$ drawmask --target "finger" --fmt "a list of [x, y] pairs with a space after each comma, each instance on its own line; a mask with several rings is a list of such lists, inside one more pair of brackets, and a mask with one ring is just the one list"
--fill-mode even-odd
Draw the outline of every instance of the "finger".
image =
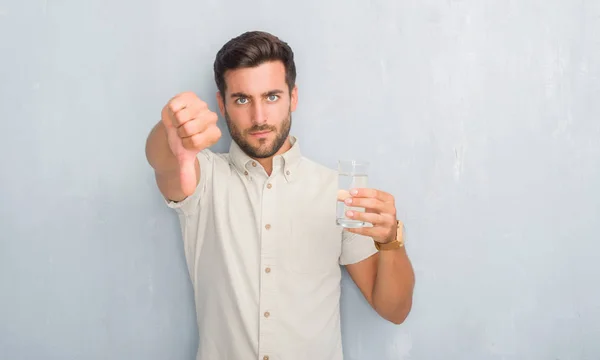
[[364, 227], [360, 228], [345, 228], [346, 231], [360, 235], [371, 237], [373, 239], [383, 239], [385, 238], [386, 230], [381, 227]]
[[396, 212], [395, 207], [393, 203], [383, 202], [381, 200], [374, 198], [358, 198], [355, 197], [351, 198], [347, 198], [344, 203], [349, 206], [358, 207], [364, 208], [367, 212], [380, 213], [385, 214], [383, 213], [390, 214], [396, 217]]
[[186, 160], [180, 164], [180, 180], [181, 188], [185, 196], [189, 196], [194, 193], [196, 187], [197, 181], [197, 176], [195, 166], [196, 158], [192, 158]]
[[393, 202], [394, 200], [393, 196], [386, 192], [380, 190], [369, 188], [356, 188], [350, 190], [350, 194], [354, 197], [367, 198], [373, 198], [378, 199], [383, 202]]
[[198, 118], [202, 118], [202, 113], [207, 115], [211, 112], [206, 108], [198, 108], [199, 105], [190, 104], [190, 107], [186, 107], [171, 115], [172, 122], [175, 127], [179, 127], [188, 122]]
[[177, 95], [168, 102], [167, 107], [167, 108], [171, 114], [175, 114], [180, 111], [187, 107], [190, 99], [187, 98], [181, 95]]
[[184, 109], [191, 109], [194, 111], [199, 111], [202, 109], [207, 108], [207, 104], [199, 98], [192, 92], [185, 92], [175, 96], [169, 101], [168, 106], [169, 112], [170, 110], [173, 115]]
[[346, 205], [355, 207], [359, 207], [372, 210], [376, 212], [383, 212], [384, 208], [385, 208], [386, 204], [379, 200], [375, 198], [361, 198], [351, 197], [344, 200]]
[[171, 112], [171, 121], [174, 127], [178, 128], [190, 121], [192, 121], [195, 117], [195, 112], [194, 114], [191, 108], [184, 108], [175, 113]]
[[183, 108], [176, 113], [171, 110], [171, 105], [169, 102], [163, 109], [161, 114], [161, 118], [163, 122], [166, 127], [171, 128], [175, 127], [176, 128], [180, 126], [186, 122], [195, 118], [190, 109]]
[[344, 201], [349, 198], [350, 198], [350, 194], [348, 190], [344, 190], [340, 189], [337, 194], [337, 201]]
[[203, 132], [192, 136], [188, 137], [182, 139], [182, 143], [184, 147], [189, 150], [195, 150], [208, 148], [217, 142], [221, 135], [220, 129], [216, 126], [211, 126]]
[[396, 223], [395, 217], [389, 214], [383, 213], [377, 213], [357, 211], [350, 210], [346, 212], [346, 216], [351, 219], [355, 220], [362, 221], [369, 223], [377, 227], [383, 227], [384, 229], [388, 229], [394, 227]]
[[209, 111], [207, 111], [202, 113], [196, 118], [189, 121], [180, 126], [177, 130], [178, 135], [182, 138], [189, 137], [202, 132], [206, 130], [210, 126], [216, 124], [218, 118], [216, 114]]
[[184, 94], [174, 98], [168, 103], [167, 108], [174, 126], [178, 127], [187, 122], [199, 116], [203, 111], [208, 110], [207, 104], [195, 96]]
[[378, 213], [368, 212], [357, 211], [349, 210], [344, 214], [349, 218], [355, 220], [367, 222], [372, 224], [376, 226], [385, 222], [384, 216]]

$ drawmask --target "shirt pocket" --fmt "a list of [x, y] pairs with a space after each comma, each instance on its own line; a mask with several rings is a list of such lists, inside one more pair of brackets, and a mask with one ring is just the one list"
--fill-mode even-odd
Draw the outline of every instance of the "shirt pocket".
[[342, 237], [341, 228], [334, 224], [336, 223], [328, 224], [321, 220], [316, 220], [305, 217], [305, 218], [296, 218], [291, 221], [290, 237], [284, 246], [283, 257], [283, 267], [292, 272], [306, 274], [324, 273], [333, 270], [339, 270], [339, 259], [341, 252], [341, 243]]

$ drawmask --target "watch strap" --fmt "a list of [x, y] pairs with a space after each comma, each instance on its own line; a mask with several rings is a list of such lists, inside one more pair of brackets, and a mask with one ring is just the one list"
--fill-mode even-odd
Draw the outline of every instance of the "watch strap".
[[388, 243], [380, 243], [375, 241], [375, 245], [376, 249], [381, 251], [398, 249], [404, 246], [404, 226], [401, 221], [397, 220], [396, 236], [394, 240]]

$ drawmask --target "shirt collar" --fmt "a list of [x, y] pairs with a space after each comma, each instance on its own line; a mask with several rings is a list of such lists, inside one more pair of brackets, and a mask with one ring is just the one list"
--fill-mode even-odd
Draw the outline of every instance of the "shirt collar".
[[[287, 181], [291, 181], [296, 175], [297, 166], [302, 158], [302, 155], [300, 149], [300, 145], [296, 137], [290, 135], [291, 148], [283, 154], [277, 155], [273, 158], [273, 173], [278, 171], [283, 173], [284, 176]], [[246, 175], [255, 168], [261, 165], [245, 153], [234, 140], [232, 140], [229, 153], [230, 157], [230, 161], [237, 169], [241, 173]]]

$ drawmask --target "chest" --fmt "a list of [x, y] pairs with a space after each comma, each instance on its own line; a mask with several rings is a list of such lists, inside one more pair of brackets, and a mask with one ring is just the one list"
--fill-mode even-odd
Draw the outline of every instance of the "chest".
[[250, 257], [246, 262], [259, 264], [266, 263], [276, 264], [287, 271], [294, 273], [322, 273], [328, 270], [337, 270], [341, 250], [342, 230], [336, 223], [337, 182], [335, 178], [307, 175], [298, 177], [290, 182], [283, 176], [262, 177], [233, 174], [228, 178], [214, 183], [214, 220], [220, 239], [229, 249], [241, 249], [240, 258]]

